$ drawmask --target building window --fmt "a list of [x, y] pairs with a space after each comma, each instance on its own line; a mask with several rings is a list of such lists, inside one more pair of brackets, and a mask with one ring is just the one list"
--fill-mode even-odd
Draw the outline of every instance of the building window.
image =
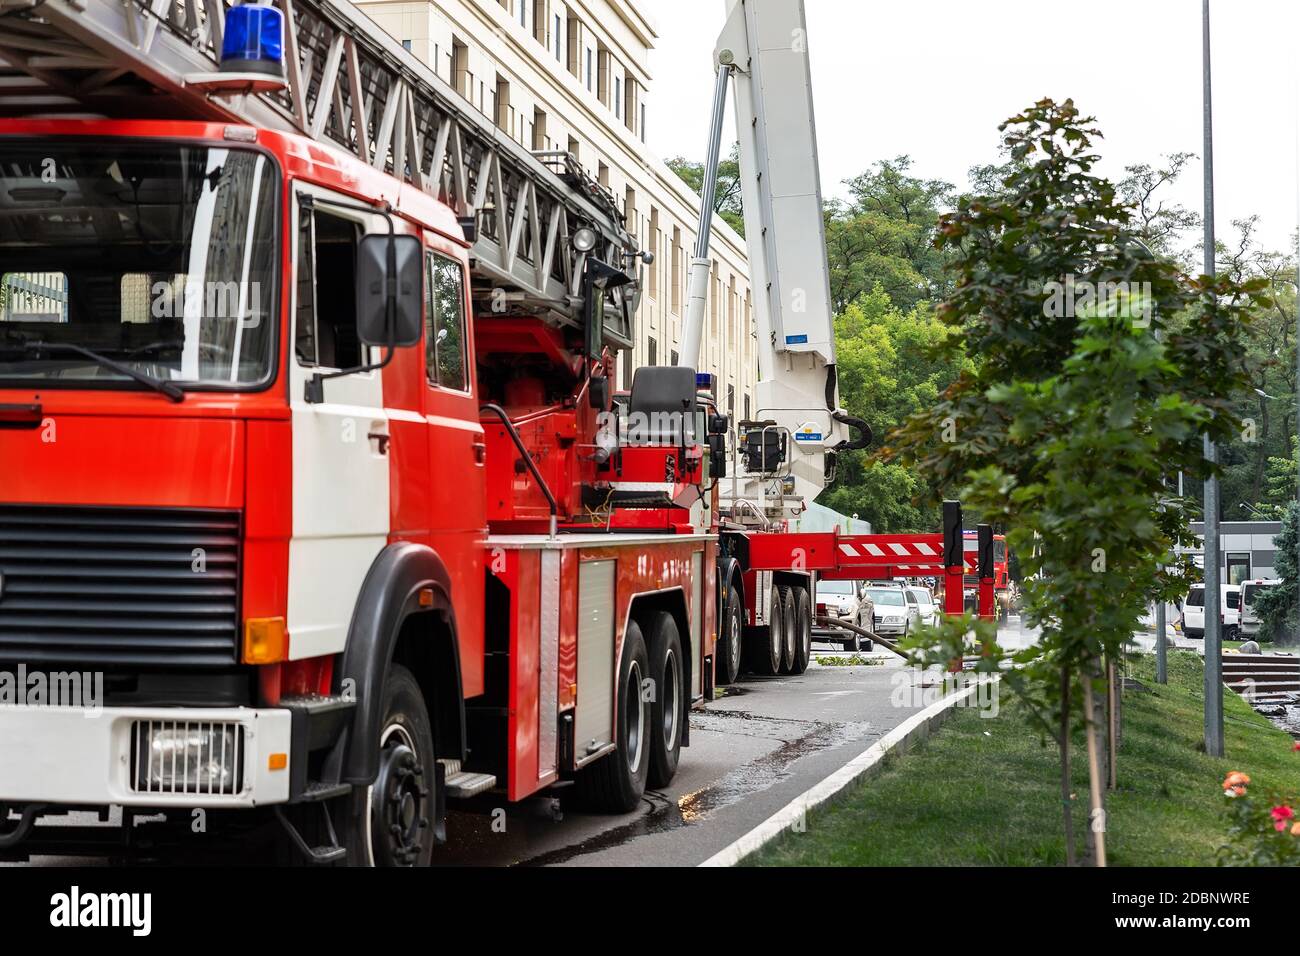
[[672, 239], [671, 266], [671, 310], [674, 315], [681, 315], [682, 261], [681, 232], [679, 227], [674, 225]]
[[655, 339], [652, 338], [648, 340], [648, 350], [647, 352], [648, 360], [647, 364], [654, 367], [657, 363], [657, 343]]
[[578, 139], [572, 136], [568, 136], [568, 152], [573, 157], [575, 162], [580, 163], [580, 145]]
[[636, 193], [634, 187], [628, 186], [625, 191], [624, 215], [626, 228], [636, 239], [640, 238], [638, 215], [636, 200]]
[[646, 104], [643, 103], [640, 108], [640, 137], [642, 142], [646, 143]]
[[452, 62], [452, 85], [459, 94], [467, 100], [471, 99], [473, 90], [472, 77], [469, 71], [468, 46], [453, 37], [451, 58]]
[[553, 37], [555, 58], [559, 62], [563, 63], [563, 44], [564, 36], [561, 16], [558, 13], [553, 16]]
[[401, 42], [403, 48], [408, 52], [412, 50], [412, 39], [403, 39]]
[[597, 46], [597, 95], [600, 102], [604, 105], [609, 106], [610, 68], [611, 57], [608, 50], [602, 45]]
[[744, 420], [750, 420], [750, 396], [746, 393], [743, 397]]
[[622, 82], [621, 78], [616, 76], [614, 79], [614, 109], [616, 118], [621, 118], [622, 98]]
[[1232, 585], [1239, 585], [1251, 577], [1251, 553], [1231, 553], [1226, 554], [1226, 583]]
[[547, 0], [534, 0], [533, 7], [533, 30], [534, 38], [544, 46], [548, 46], [546, 33], [548, 24], [547, 9]]
[[593, 64], [593, 55], [594, 51], [590, 48], [586, 48], [586, 86], [589, 92], [593, 90], [594, 75]]
[[649, 243], [650, 250], [656, 259], [647, 268], [649, 272], [649, 294], [652, 299], [659, 300], [660, 240], [660, 235], [658, 211], [653, 205], [650, 210]]
[[520, 26], [527, 30], [527, 9], [529, 0], [515, 0], [517, 6], [517, 10]]
[[626, 389], [630, 388], [633, 378], [634, 368], [634, 358], [632, 349], [626, 349], [622, 355], [622, 369], [621, 380], [617, 384], [619, 389]]
[[495, 124], [501, 129], [505, 130], [509, 135], [513, 136], [510, 120], [510, 86], [509, 81], [502, 77], [498, 76], [495, 87], [493, 105], [493, 115]]
[[609, 169], [607, 165], [603, 162], [598, 162], [598, 181], [601, 186], [608, 189], [610, 184]]
[[535, 108], [534, 112], [531, 149], [535, 151], [549, 150], [550, 142], [547, 132], [547, 114], [542, 110]]
[[727, 404], [728, 414], [733, 420], [735, 415], [735, 390], [733, 385], [727, 385]]
[[637, 111], [636, 105], [637, 99], [637, 81], [630, 77], [625, 80], [624, 93], [623, 119], [627, 128], [635, 134], [635, 126]]
[[567, 61], [566, 66], [569, 72], [576, 78], [581, 79], [581, 64], [580, 60], [582, 52], [581, 21], [570, 13], [567, 20]]

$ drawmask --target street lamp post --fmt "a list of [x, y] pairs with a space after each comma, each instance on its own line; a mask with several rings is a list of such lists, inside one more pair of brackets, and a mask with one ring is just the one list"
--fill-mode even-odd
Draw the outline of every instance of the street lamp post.
[[[1204, 569], [1205, 581], [1204, 632], [1204, 670], [1205, 686], [1204, 738], [1206, 754], [1222, 757], [1224, 746], [1223, 702], [1219, 564], [1219, 483], [1215, 474], [1210, 474], [1204, 485]], [[1203, 0], [1203, 95], [1204, 179], [1204, 270], [1207, 277], [1215, 275], [1213, 158], [1210, 27], [1210, 0]], [[1208, 435], [1204, 439], [1204, 455], [1212, 468], [1217, 464], [1217, 448]]]

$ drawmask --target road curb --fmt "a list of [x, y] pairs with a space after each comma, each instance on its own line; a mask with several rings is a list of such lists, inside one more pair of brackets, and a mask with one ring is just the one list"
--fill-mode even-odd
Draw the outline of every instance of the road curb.
[[827, 803], [849, 788], [870, 776], [887, 754], [894, 752], [903, 753], [924, 739], [946, 719], [954, 708], [976, 693], [981, 684], [1000, 679], [996, 677], [975, 681], [968, 687], [948, 695], [908, 718], [865, 751], [720, 851], [698, 865], [704, 867], [732, 867], [783, 834], [798, 822], [805, 820], [808, 812]]

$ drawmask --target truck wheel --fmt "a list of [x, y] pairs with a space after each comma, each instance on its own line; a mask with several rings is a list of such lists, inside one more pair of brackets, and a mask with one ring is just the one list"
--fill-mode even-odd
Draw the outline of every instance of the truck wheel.
[[349, 802], [345, 838], [349, 865], [378, 866], [417, 866], [430, 864], [435, 841], [436, 783], [436, 756], [431, 722], [420, 687], [411, 672], [401, 665], [391, 664], [385, 687], [378, 774], [369, 788], [355, 787]]
[[774, 676], [780, 672], [782, 662], [785, 626], [785, 606], [779, 589], [772, 588], [770, 599], [769, 623], [765, 628], [756, 628], [744, 643], [750, 655], [750, 669], [755, 673], [766, 676]]
[[743, 618], [739, 595], [735, 588], [729, 588], [716, 647], [715, 684], [722, 685], [734, 683], [740, 671], [742, 646]]
[[802, 674], [807, 670], [811, 657], [812, 629], [812, 620], [811, 605], [807, 589], [797, 586], [794, 590], [796, 639], [793, 674]]
[[678, 626], [671, 614], [661, 611], [655, 614], [649, 623], [649, 671], [655, 692], [652, 699], [648, 739], [650, 754], [648, 785], [657, 789], [671, 782], [677, 770], [686, 715], [685, 658], [683, 654]]
[[781, 673], [788, 674], [795, 672], [799, 629], [797, 607], [792, 587], [781, 587], [780, 592], [784, 610]]
[[636, 809], [645, 790], [650, 760], [649, 734], [652, 718], [650, 701], [643, 699], [642, 685], [649, 675], [649, 663], [646, 645], [640, 628], [635, 621], [629, 621], [624, 636], [624, 644], [617, 685], [616, 750], [580, 770], [577, 776], [577, 787], [582, 801], [593, 809], [608, 813], [626, 813]]

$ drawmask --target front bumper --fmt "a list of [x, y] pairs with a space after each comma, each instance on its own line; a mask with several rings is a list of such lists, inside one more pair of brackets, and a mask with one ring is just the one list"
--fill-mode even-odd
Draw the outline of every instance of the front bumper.
[[908, 628], [906, 623], [891, 624], [876, 622], [874, 628], [875, 633], [885, 636], [901, 636], [905, 634]]
[[[95, 713], [82, 708], [0, 706], [0, 740], [5, 742], [0, 764], [0, 802], [93, 805], [117, 805], [127, 807], [246, 808], [289, 801], [292, 763], [292, 713], [286, 708], [105, 708]], [[138, 788], [132, 772], [133, 726], [145, 720], [175, 726], [234, 723], [242, 727], [241, 784], [234, 793], [174, 792], [145, 792]], [[287, 754], [289, 762], [271, 770], [270, 755]]]

